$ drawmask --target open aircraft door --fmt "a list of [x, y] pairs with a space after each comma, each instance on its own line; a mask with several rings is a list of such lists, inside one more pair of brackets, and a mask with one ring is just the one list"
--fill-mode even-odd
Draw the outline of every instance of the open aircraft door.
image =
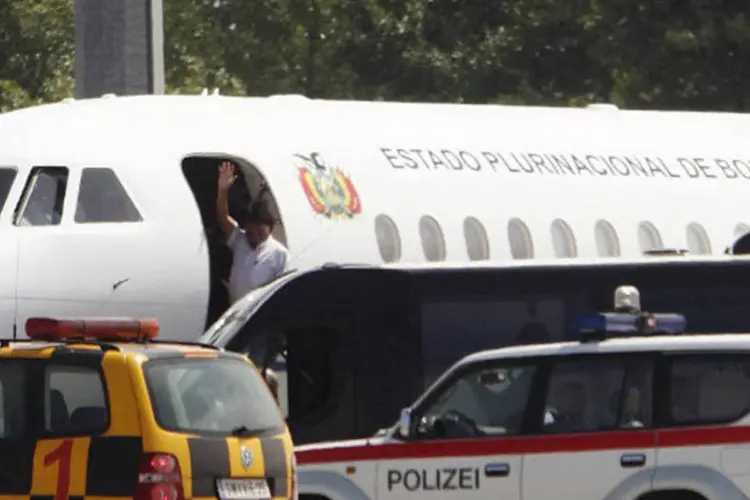
[[18, 168], [0, 166], [0, 269], [2, 269], [2, 277], [0, 281], [0, 329], [6, 337], [11, 333], [15, 321], [16, 307], [16, 294], [18, 259], [18, 242], [16, 230], [12, 222], [15, 203], [20, 195], [22, 183], [19, 179]]

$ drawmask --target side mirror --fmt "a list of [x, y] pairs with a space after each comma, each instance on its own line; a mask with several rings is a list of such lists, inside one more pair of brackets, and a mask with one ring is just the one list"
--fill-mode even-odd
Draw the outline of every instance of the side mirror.
[[401, 437], [405, 438], [409, 437], [411, 429], [411, 408], [405, 408], [401, 410], [398, 426], [398, 433]]

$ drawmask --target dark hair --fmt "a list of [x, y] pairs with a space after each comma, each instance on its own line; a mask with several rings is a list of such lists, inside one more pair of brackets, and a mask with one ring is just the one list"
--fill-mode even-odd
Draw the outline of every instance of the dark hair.
[[250, 205], [244, 210], [242, 212], [241, 218], [243, 225], [247, 223], [258, 223], [266, 225], [273, 229], [276, 220], [265, 202], [259, 201], [248, 204]]

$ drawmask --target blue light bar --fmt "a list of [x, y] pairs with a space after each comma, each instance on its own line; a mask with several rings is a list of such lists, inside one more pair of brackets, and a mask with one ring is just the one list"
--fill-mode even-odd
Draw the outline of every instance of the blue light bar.
[[671, 334], [685, 332], [686, 320], [684, 316], [677, 314], [640, 314], [618, 313], [601, 313], [595, 315], [579, 317], [574, 320], [574, 327], [582, 333], [629, 334]]

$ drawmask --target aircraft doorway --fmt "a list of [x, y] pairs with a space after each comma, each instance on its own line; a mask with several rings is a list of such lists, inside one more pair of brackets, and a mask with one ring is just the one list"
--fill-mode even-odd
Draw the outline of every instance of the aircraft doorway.
[[247, 161], [228, 156], [191, 156], [184, 159], [181, 165], [183, 173], [193, 194], [200, 213], [208, 246], [210, 283], [208, 312], [206, 319], [206, 327], [212, 324], [230, 306], [227, 286], [232, 263], [232, 256], [216, 219], [216, 204], [218, 184], [218, 167], [224, 161], [232, 161], [238, 166], [236, 173], [238, 177], [231, 189], [229, 195], [230, 214], [234, 215], [242, 208], [255, 201], [262, 200], [268, 205], [277, 222], [272, 236], [286, 246], [286, 236], [277, 203], [261, 172]]

